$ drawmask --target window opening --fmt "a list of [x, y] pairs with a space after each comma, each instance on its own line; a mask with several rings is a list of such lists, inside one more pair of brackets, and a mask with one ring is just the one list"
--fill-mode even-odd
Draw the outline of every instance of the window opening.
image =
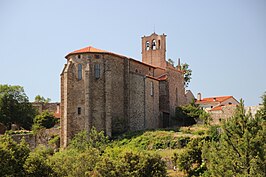
[[154, 86], [152, 81], [150, 84], [151, 89], [150, 87], [151, 91], [150, 89], [150, 95], [153, 96], [154, 94]]
[[146, 50], [149, 50], [150, 48], [150, 43], [148, 42], [146, 42]]
[[94, 69], [95, 78], [98, 79], [100, 78], [100, 64], [95, 64]]
[[81, 107], [78, 107], [78, 115], [82, 114], [81, 113]]
[[82, 78], [82, 64], [78, 64], [78, 80], [81, 80]]
[[95, 58], [98, 59], [100, 58], [100, 55], [95, 55]]
[[152, 42], [152, 50], [156, 50], [156, 41], [155, 38]]

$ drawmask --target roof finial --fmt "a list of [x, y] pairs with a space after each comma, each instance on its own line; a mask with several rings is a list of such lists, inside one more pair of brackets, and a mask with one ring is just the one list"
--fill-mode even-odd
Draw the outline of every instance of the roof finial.
[[155, 23], [154, 25], [154, 34], [155, 32]]

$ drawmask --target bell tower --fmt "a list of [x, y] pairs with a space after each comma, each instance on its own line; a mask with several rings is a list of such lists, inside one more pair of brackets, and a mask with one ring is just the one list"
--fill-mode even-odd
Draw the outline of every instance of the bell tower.
[[142, 37], [142, 62], [155, 66], [163, 68], [166, 68], [166, 62], [165, 58], [166, 48], [166, 36], [165, 34], [161, 35], [159, 35], [155, 33], [154, 33], [149, 36], [146, 36]]

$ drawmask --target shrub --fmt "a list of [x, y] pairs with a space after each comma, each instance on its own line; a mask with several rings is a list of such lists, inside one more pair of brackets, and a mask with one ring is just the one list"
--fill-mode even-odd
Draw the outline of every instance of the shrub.
[[53, 115], [51, 112], [45, 111], [40, 114], [36, 116], [35, 115], [33, 127], [33, 131], [36, 131], [43, 128], [51, 128], [55, 125], [57, 120]]
[[18, 144], [9, 136], [5, 135], [0, 137], [0, 158], [1, 156], [0, 165], [0, 176], [24, 176], [25, 172], [23, 168], [23, 165], [29, 155], [30, 151], [30, 150], [24, 139]]

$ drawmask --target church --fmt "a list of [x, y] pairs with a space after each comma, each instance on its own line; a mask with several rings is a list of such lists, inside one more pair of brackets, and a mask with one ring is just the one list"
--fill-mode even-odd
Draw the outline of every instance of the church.
[[66, 147], [75, 134], [83, 130], [89, 131], [93, 126], [98, 130], [103, 130], [109, 136], [119, 134], [127, 131], [131, 131], [161, 128], [170, 126], [171, 122], [171, 117], [175, 117], [175, 109], [176, 107], [187, 103], [184, 84], [184, 73], [181, 71], [180, 60], [177, 67], [175, 67], [166, 61], [166, 34], [159, 35], [154, 33], [149, 36], [142, 36], [142, 62], [129, 57], [89, 46], [72, 52], [66, 55], [66, 63], [61, 74], [61, 137], [60, 139], [61, 147]]

